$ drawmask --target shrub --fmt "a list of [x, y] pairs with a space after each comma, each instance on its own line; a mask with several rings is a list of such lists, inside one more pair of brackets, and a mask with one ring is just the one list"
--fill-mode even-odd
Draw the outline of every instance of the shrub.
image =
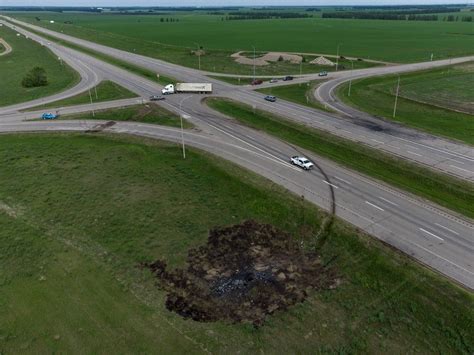
[[40, 67], [34, 67], [31, 71], [27, 73], [27, 75], [23, 78], [22, 82], [22, 86], [27, 88], [34, 87], [45, 86], [48, 84], [46, 72], [44, 68]]

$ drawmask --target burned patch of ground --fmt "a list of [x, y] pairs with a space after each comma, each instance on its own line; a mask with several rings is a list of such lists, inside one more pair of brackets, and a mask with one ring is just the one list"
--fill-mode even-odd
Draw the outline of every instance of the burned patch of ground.
[[241, 224], [222, 228], [215, 228], [210, 231], [207, 244], [189, 251], [186, 268], [168, 271], [166, 261], [160, 260], [145, 264], [159, 280], [158, 284], [167, 291], [166, 307], [186, 318], [204, 322], [223, 320], [233, 322], [250, 322], [257, 326], [263, 324], [266, 316], [275, 312], [280, 311], [305, 300], [310, 290], [333, 288], [335, 284], [334, 270], [324, 266], [316, 253], [303, 250], [296, 239], [270, 225], [260, 224], [254, 221], [247, 221]]

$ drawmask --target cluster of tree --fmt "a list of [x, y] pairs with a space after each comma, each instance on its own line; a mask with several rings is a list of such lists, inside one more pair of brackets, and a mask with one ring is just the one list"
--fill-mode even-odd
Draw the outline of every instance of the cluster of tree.
[[44, 68], [40, 67], [34, 67], [31, 71], [26, 74], [21, 83], [23, 87], [28, 88], [44, 86], [46, 86], [48, 83], [46, 72]]
[[242, 20], [265, 19], [270, 19], [303, 18], [309, 18], [313, 16], [307, 13], [289, 12], [258, 12], [229, 12], [228, 16], [221, 18], [224, 20]]
[[449, 15], [445, 17], [443, 17], [443, 21], [452, 22], [456, 22], [460, 20], [463, 22], [472, 22], [473, 20], [473, 16], [463, 16], [460, 18], [459, 16]]
[[350, 9], [353, 10], [386, 10], [392, 12], [399, 10], [397, 12], [403, 11], [406, 13], [413, 13], [411, 14], [420, 13], [438, 13], [453, 12], [457, 12], [461, 10], [459, 5], [455, 7], [435, 5], [393, 5], [385, 6], [355, 6]]
[[308, 8], [304, 11], [311, 12], [318, 12], [322, 11], [321, 8]]
[[160, 20], [160, 22], [179, 22], [179, 18], [165, 18], [161, 17]]
[[401, 15], [388, 12], [338, 12], [336, 13], [323, 13], [321, 18], [332, 18], [353, 19], [386, 20], [405, 20], [428, 21], [438, 21], [438, 15], [425, 15], [405, 14]]

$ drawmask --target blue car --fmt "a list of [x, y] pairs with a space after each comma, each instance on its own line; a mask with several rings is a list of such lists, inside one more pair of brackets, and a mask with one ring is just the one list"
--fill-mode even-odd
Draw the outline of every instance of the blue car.
[[58, 115], [51, 113], [43, 113], [42, 118], [44, 120], [55, 119], [59, 116]]

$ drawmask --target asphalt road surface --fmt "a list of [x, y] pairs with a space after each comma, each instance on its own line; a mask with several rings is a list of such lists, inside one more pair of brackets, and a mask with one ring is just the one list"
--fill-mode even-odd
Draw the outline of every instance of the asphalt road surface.
[[[331, 197], [334, 192], [337, 216], [345, 220], [455, 280], [469, 288], [474, 289], [474, 225], [471, 221], [403, 192], [362, 176], [329, 161], [269, 136], [240, 125], [202, 105], [200, 95], [171, 95], [161, 104], [183, 116], [196, 125], [197, 129], [184, 131], [184, 139], [187, 144], [227, 159], [268, 178], [327, 210], [331, 210]], [[161, 88], [157, 84], [73, 50], [52, 44], [53, 48], [62, 50], [65, 55], [84, 63], [100, 77], [115, 81], [144, 97], [157, 92]], [[98, 127], [106, 122], [82, 121], [26, 122], [17, 113], [0, 115], [0, 132], [43, 131], [87, 131]], [[181, 130], [153, 125], [129, 122], [118, 122], [104, 130], [109, 132], [134, 135], [179, 142], [181, 137]], [[288, 163], [289, 157], [301, 153], [314, 160], [324, 171], [324, 176], [317, 169], [310, 172], [301, 171]], [[237, 98], [260, 97], [260, 95], [223, 84], [222, 92], [236, 93]], [[314, 120], [320, 116], [299, 112], [299, 116], [308, 115], [308, 120]], [[272, 110], [285, 103], [278, 102], [275, 106], [267, 107]], [[296, 105], [296, 110], [307, 109]], [[338, 117], [336, 122], [346, 122]], [[283, 112], [293, 112], [292, 108]], [[385, 136], [391, 136], [386, 131]]]

